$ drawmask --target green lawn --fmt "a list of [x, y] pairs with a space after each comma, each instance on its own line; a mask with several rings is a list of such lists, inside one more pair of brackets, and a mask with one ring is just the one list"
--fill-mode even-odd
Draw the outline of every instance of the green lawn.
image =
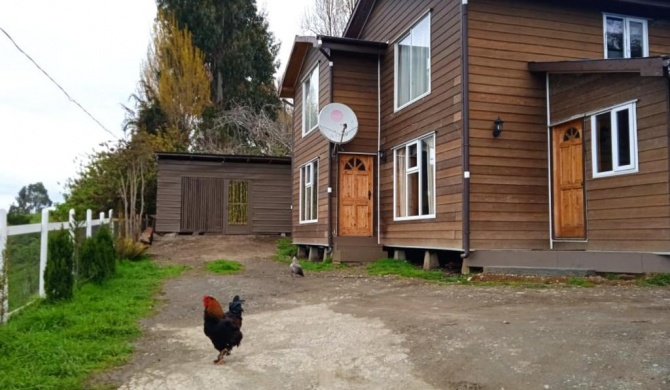
[[[294, 255], [296, 257], [298, 246], [293, 245], [291, 239], [285, 238], [281, 239], [277, 240], [277, 252], [274, 257], [274, 260], [283, 263], [290, 264]], [[346, 265], [342, 264], [333, 264], [331, 259], [327, 259], [322, 262], [316, 262], [304, 260], [299, 260], [299, 262], [304, 271], [327, 271], [337, 269], [346, 268]]]
[[8, 298], [9, 310], [12, 311], [25, 305], [35, 299], [38, 293], [39, 286], [40, 240], [40, 233], [32, 233], [8, 237], [6, 254], [7, 258], [8, 274]]
[[141, 333], [137, 320], [150, 314], [154, 303], [154, 296], [164, 279], [178, 275], [184, 269], [179, 267], [160, 268], [150, 261], [132, 262], [119, 262], [116, 276], [102, 285], [87, 284], [75, 292], [75, 299], [70, 302], [48, 304], [42, 301], [25, 309], [0, 328], [0, 389], [6, 390], [19, 389], [82, 389], [86, 379], [95, 371], [124, 363], [130, 357], [132, 350], [131, 341]]

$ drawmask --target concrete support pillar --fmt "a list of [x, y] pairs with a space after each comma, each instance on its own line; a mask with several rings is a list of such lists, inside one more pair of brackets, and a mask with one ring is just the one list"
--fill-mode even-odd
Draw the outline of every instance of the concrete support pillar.
[[333, 251], [328, 249], [330, 248], [324, 248], [323, 255], [323, 259], [321, 260], [325, 262], [331, 255]]
[[425, 270], [429, 270], [439, 268], [439, 263], [437, 253], [433, 251], [433, 252], [426, 250], [424, 256], [423, 269]]
[[307, 256], [307, 251], [305, 246], [299, 245], [301, 246], [298, 246], [297, 254], [297, 258], [306, 258]]
[[309, 249], [309, 253], [308, 260], [311, 261], [319, 261], [318, 247], [314, 246], [310, 246]]
[[404, 250], [396, 249], [394, 251], [394, 256], [393, 258], [397, 260], [406, 260], [406, 255]]
[[471, 271], [469, 266], [468, 263], [468, 259], [463, 259], [461, 270], [461, 274], [464, 275], [469, 275]]

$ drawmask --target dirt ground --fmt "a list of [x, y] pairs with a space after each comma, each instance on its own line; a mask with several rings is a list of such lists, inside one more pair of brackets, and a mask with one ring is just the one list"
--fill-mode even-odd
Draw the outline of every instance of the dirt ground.
[[[165, 285], [158, 314], [143, 321], [144, 335], [138, 340], [132, 362], [98, 377], [95, 382], [112, 384], [122, 390], [185, 389], [492, 389], [576, 389], [639, 390], [670, 389], [670, 289], [627, 286], [583, 288], [555, 287], [544, 289], [442, 285], [392, 277], [368, 277], [363, 267], [307, 274], [305, 278], [292, 279], [285, 264], [272, 261], [276, 237], [250, 237], [183, 236], [157, 239], [150, 251], [160, 263], [186, 264], [193, 268]], [[236, 293], [246, 299], [242, 342], [220, 367], [211, 364], [217, 353], [202, 331], [202, 297], [205, 293], [220, 298], [225, 305]], [[204, 262], [223, 258], [240, 261], [246, 267], [243, 273], [231, 276], [215, 275], [204, 270]]]

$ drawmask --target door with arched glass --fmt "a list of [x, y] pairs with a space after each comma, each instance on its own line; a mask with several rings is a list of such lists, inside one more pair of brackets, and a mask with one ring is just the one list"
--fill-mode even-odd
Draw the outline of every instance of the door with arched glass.
[[373, 236], [373, 175], [372, 156], [360, 155], [340, 155], [339, 168], [340, 183], [339, 188], [339, 234], [343, 236]]

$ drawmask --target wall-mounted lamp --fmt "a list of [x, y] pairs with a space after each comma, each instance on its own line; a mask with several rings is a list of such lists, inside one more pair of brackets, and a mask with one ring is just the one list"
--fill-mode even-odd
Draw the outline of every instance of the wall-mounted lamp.
[[387, 158], [387, 154], [386, 150], [382, 150], [384, 149], [380, 150], [379, 149], [378, 154], [379, 158], [382, 163], [385, 163]]
[[497, 138], [502, 132], [503, 130], [504, 121], [498, 116], [498, 118], [494, 121], [493, 136]]

